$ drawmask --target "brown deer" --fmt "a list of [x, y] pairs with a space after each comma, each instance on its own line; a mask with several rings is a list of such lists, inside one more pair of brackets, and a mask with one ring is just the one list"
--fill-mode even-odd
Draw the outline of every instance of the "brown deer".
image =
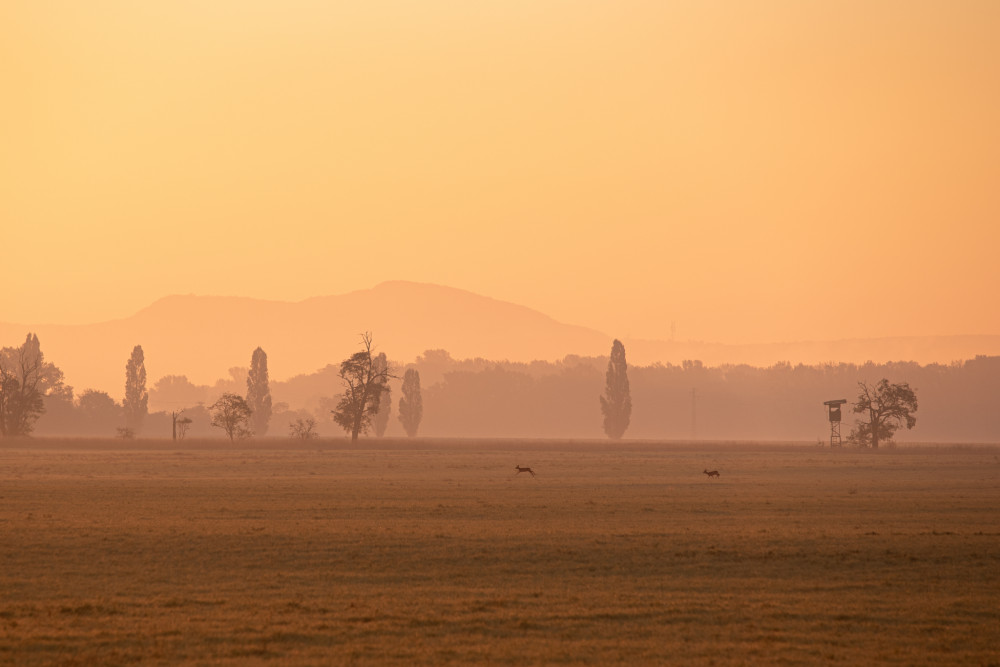
[[526, 472], [530, 473], [533, 478], [536, 475], [530, 467], [522, 467], [516, 464], [515, 466], [516, 475], [521, 473]]
[[702, 471], [710, 478], [716, 477], [720, 477], [720, 474], [718, 470], [709, 471], [706, 469]]

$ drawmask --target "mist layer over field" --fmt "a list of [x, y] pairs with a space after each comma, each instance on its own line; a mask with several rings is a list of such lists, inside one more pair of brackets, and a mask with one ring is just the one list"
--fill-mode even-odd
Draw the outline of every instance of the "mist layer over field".
[[[235, 449], [208, 443], [50, 441], [0, 448], [0, 661], [14, 664], [171, 663], [249, 664], [684, 663], [809, 662], [920, 664], [989, 664], [1000, 650], [1000, 616], [994, 598], [1000, 584], [1000, 450], [980, 447], [903, 448], [878, 453], [785, 446], [628, 444], [556, 441], [387, 441], [381, 449], [345, 449], [330, 442]], [[537, 477], [514, 473], [514, 464], [533, 467]], [[702, 474], [718, 468], [718, 480]]]

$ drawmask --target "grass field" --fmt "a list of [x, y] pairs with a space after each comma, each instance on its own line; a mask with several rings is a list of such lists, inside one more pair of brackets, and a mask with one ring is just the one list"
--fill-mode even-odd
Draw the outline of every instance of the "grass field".
[[[904, 448], [876, 453], [797, 446], [570, 442], [379, 442], [380, 448], [348, 449], [341, 443], [227, 445], [214, 441], [198, 444], [43, 441], [0, 445], [0, 663], [9, 664], [596, 664], [1000, 664], [1000, 449], [987, 447]], [[514, 474], [514, 464], [534, 467], [538, 477]], [[721, 470], [717, 481], [702, 475], [703, 468]]]

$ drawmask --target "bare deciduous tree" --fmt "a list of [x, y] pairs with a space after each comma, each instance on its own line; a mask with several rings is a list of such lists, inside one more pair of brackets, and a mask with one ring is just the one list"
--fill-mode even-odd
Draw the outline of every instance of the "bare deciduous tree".
[[45, 362], [37, 335], [29, 333], [22, 345], [16, 348], [8, 347], [0, 350], [0, 436], [26, 436], [31, 433], [37, 420], [45, 412], [44, 397], [61, 394], [71, 395], [71, 389], [63, 385], [63, 374], [54, 364]]
[[[178, 439], [178, 426], [181, 420], [186, 418], [181, 418], [181, 414], [184, 412], [184, 408], [179, 410], [175, 410], [171, 412], [172, 428], [172, 440], [175, 441]], [[188, 419], [187, 418], [188, 425], [192, 420]]]
[[316, 423], [316, 419], [312, 417], [305, 418], [297, 418], [295, 422], [289, 424], [289, 432], [291, 437], [299, 438], [305, 440], [311, 439], [319, 436], [315, 431]]
[[389, 380], [392, 376], [388, 368], [380, 368], [372, 353], [372, 333], [366, 332], [361, 336], [364, 349], [354, 354], [342, 362], [339, 374], [345, 390], [333, 413], [335, 422], [351, 434], [351, 442], [356, 442], [360, 433], [366, 433], [371, 426], [374, 416], [378, 413], [382, 397]]
[[190, 417], [181, 417], [176, 420], [176, 431], [177, 439], [183, 440], [185, 437], [188, 429], [193, 421]]

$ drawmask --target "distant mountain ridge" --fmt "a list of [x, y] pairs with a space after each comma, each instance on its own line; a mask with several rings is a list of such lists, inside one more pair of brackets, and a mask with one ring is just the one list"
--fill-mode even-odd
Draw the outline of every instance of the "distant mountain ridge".
[[[79, 391], [89, 387], [104, 390], [118, 399], [123, 392], [125, 366], [134, 344], [144, 347], [149, 386], [164, 375], [185, 375], [195, 383], [208, 384], [228, 375], [229, 367], [248, 367], [253, 350], [259, 345], [268, 353], [271, 378], [284, 379], [337, 363], [358, 349], [361, 332], [372, 331], [377, 349], [403, 364], [430, 349], [446, 349], [453, 357], [521, 361], [561, 359], [568, 355], [599, 356], [608, 354], [613, 336], [588, 328], [562, 323], [536, 310], [459, 289], [423, 283], [392, 281], [364, 290], [288, 302], [239, 297], [180, 295], [163, 297], [130, 317], [86, 325], [27, 325], [0, 323], [0, 346], [19, 345], [28, 331], [37, 332], [47, 359], [64, 370], [67, 382]], [[742, 363], [764, 366], [781, 361], [804, 363], [886, 361], [949, 362], [986, 354], [1000, 354], [1000, 336], [940, 336], [742, 345], [625, 339], [629, 364], [678, 363], [685, 359], [698, 359], [707, 365]]]
[[501, 359], [558, 359], [569, 353], [599, 354], [612, 343], [607, 335], [582, 327], [560, 323], [538, 311], [450, 287], [397, 281], [345, 294], [314, 297], [296, 303], [237, 297], [178, 295], [165, 297], [127, 318], [86, 325], [24, 325], [0, 323], [0, 345], [19, 345], [27, 331], [37, 332], [47, 359], [65, 371], [67, 383], [79, 390], [92, 387], [117, 395], [123, 393], [125, 364], [134, 345], [142, 344], [149, 385], [164, 375], [185, 375], [196, 383], [210, 384], [236, 366], [248, 366], [253, 350], [259, 345], [268, 353], [270, 374], [277, 379], [312, 372], [329, 364], [336, 364], [358, 349], [361, 332], [371, 331], [378, 350], [403, 363], [430, 349], [445, 349], [457, 358], [478, 357]]

